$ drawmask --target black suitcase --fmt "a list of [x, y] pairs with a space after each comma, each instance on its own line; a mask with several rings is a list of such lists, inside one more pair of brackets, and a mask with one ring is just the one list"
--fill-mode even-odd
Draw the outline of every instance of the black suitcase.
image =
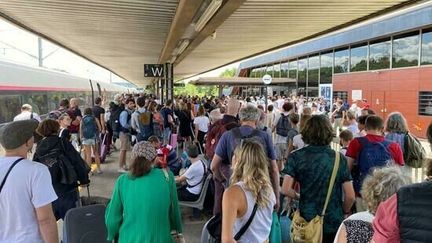
[[63, 243], [96, 243], [111, 242], [107, 240], [107, 230], [105, 224], [105, 210], [106, 206], [102, 204], [93, 205], [75, 208], [68, 211], [65, 217], [64, 223], [63, 236]]
[[110, 199], [103, 197], [95, 196], [91, 196], [89, 186], [87, 186], [87, 196], [81, 196], [80, 199], [78, 207], [79, 206], [86, 206], [98, 204], [102, 204], [106, 206], [107, 206], [110, 200]]

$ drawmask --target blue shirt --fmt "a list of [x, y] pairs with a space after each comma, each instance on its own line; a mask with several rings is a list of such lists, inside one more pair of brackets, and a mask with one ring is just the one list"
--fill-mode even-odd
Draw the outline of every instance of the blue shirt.
[[[237, 144], [235, 137], [232, 130], [223, 133], [221, 137], [216, 148], [215, 154], [222, 158], [222, 163], [226, 164], [230, 164], [230, 158], [232, 158], [235, 148]], [[271, 137], [268, 133], [263, 131], [259, 131], [259, 136], [255, 136], [263, 145], [268, 158], [275, 161], [276, 157]], [[243, 136], [249, 135], [253, 132], [254, 128], [247, 126], [241, 126], [240, 131]]]
[[120, 120], [120, 123], [121, 127], [125, 128], [126, 129], [130, 129], [131, 125], [130, 121], [131, 119], [129, 118], [130, 112], [128, 109], [125, 109], [125, 110], [121, 112], [119, 120]]

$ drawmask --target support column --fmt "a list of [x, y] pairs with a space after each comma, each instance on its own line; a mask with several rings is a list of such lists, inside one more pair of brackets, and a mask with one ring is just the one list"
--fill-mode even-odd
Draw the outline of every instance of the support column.
[[222, 97], [223, 91], [223, 86], [220, 84], [219, 83], [218, 90], [219, 97]]
[[38, 39], [38, 63], [39, 67], [43, 67], [43, 53], [42, 40], [39, 36]]

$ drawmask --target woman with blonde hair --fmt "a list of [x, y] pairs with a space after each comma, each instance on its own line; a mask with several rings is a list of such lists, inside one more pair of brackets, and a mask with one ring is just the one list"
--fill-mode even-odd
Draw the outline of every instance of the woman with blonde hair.
[[[273, 191], [268, 169], [269, 163], [265, 152], [261, 144], [255, 140], [247, 139], [237, 146], [233, 158], [233, 172], [231, 178], [231, 185], [225, 192], [223, 196], [222, 207], [222, 243], [241, 242], [264, 242], [268, 239], [272, 222], [272, 214], [276, 199]], [[242, 235], [236, 235], [251, 217], [253, 220]]]
[[368, 209], [368, 211], [356, 213], [344, 220], [339, 228], [337, 235], [335, 239], [335, 243], [355, 242], [358, 243], [365, 242], [370, 242], [374, 232], [372, 228], [372, 222], [377, 209], [380, 203], [386, 200], [398, 191], [403, 186], [410, 184], [411, 182], [410, 178], [404, 175], [401, 171], [399, 167], [391, 166], [393, 167], [384, 167], [376, 170], [364, 180], [361, 193], [363, 199]]

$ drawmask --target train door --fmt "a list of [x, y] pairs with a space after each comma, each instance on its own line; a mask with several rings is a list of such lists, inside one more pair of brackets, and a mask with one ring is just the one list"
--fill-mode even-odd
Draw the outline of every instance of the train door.
[[376, 114], [377, 115], [384, 119], [385, 119], [387, 111], [386, 107], [385, 96], [385, 92], [383, 91], [371, 91], [371, 98], [370, 105], [371, 103], [371, 108]]

